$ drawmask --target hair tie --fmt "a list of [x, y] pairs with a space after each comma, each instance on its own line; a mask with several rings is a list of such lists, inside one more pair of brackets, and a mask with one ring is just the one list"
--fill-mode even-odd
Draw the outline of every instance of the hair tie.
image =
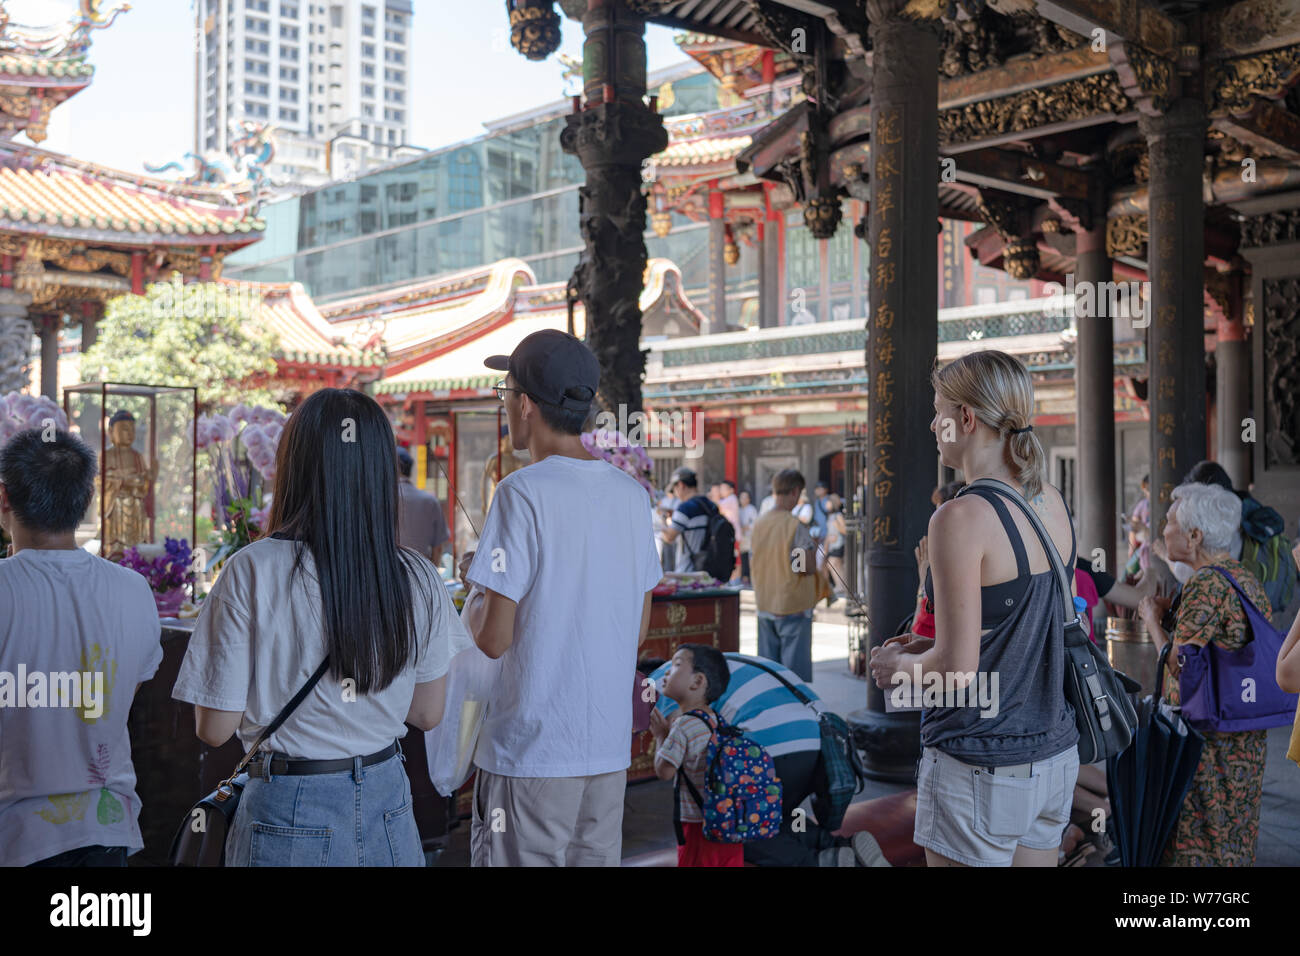
[[1010, 432], [1012, 434], [1020, 434], [1028, 432], [1032, 432], [1033, 428], [1032, 424], [1025, 427], [1017, 429], [1011, 429]]

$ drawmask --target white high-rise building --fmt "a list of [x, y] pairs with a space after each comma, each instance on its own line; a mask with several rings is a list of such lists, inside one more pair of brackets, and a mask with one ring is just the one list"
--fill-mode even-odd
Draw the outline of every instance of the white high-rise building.
[[195, 153], [228, 152], [240, 120], [267, 122], [275, 126], [276, 155], [266, 170], [273, 180], [288, 185], [307, 186], [359, 174], [371, 166], [417, 151], [407, 145], [410, 129], [412, 0], [196, 0], [196, 54]]

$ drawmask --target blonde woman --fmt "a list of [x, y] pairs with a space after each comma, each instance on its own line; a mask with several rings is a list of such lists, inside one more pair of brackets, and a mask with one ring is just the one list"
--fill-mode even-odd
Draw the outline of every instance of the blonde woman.
[[[1077, 735], [1073, 712], [1064, 697], [1063, 606], [1058, 580], [1032, 526], [1012, 501], [986, 488], [968, 488], [934, 512], [927, 534], [930, 568], [925, 587], [935, 609], [935, 638], [904, 636], [872, 651], [872, 671], [878, 685], [888, 690], [905, 678], [914, 682], [918, 665], [923, 683], [940, 678], [950, 690], [938, 706], [926, 706], [922, 714], [922, 744], [914, 841], [925, 849], [929, 866], [1056, 866], [1078, 772]], [[1059, 490], [1043, 483], [1044, 453], [1032, 430], [1033, 392], [1029, 371], [1016, 359], [999, 351], [972, 353], [934, 372], [934, 431], [942, 464], [960, 470], [967, 483], [987, 477], [1006, 483], [1036, 511], [1065, 567], [1074, 566], [1076, 549], [1070, 515]]]

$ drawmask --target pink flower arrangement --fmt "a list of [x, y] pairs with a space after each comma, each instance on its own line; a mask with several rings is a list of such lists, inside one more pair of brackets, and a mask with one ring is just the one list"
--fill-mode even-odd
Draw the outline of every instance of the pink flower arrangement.
[[33, 428], [44, 428], [47, 421], [52, 421], [59, 430], [67, 430], [69, 426], [64, 412], [54, 401], [43, 395], [32, 395], [12, 392], [0, 397], [0, 448], [18, 433]]
[[595, 457], [602, 458], [637, 480], [653, 499], [656, 493], [652, 483], [653, 467], [650, 457], [643, 447], [630, 443], [624, 434], [616, 430], [599, 429], [591, 432], [582, 433], [581, 438], [584, 448]]

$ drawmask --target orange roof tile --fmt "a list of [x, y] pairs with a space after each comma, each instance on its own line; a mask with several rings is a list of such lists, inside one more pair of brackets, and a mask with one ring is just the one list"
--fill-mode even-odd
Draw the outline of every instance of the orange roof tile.
[[125, 174], [84, 164], [80, 169], [38, 153], [28, 158], [19, 153], [9, 155], [10, 162], [0, 166], [0, 230], [59, 235], [65, 230], [76, 230], [77, 237], [106, 242], [123, 242], [143, 233], [153, 243], [181, 242], [218, 244], [245, 243], [260, 238], [266, 222], [249, 214], [247, 206], [223, 202], [213, 194], [194, 195], [195, 191], [142, 176], [132, 180]]
[[732, 159], [751, 144], [752, 137], [748, 135], [725, 137], [713, 137], [681, 141], [670, 144], [667, 148], [651, 157], [651, 163], [656, 167], [680, 167], [718, 163]]

